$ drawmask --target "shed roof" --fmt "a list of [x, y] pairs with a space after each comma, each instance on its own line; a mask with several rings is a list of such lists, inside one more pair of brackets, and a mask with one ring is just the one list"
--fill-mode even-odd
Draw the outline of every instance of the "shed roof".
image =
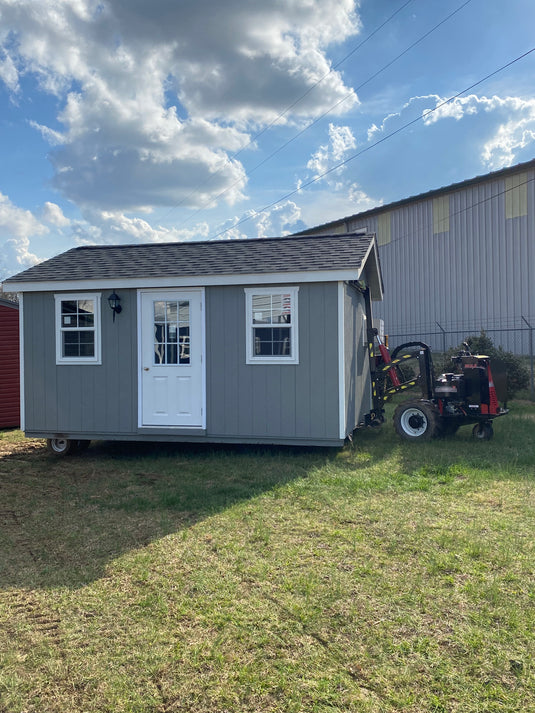
[[18, 303], [12, 301], [7, 299], [3, 298], [0, 297], [0, 305], [1, 307], [10, 308], [18, 310], [20, 308], [19, 307]]
[[158, 243], [131, 245], [101, 246], [85, 246], [72, 249], [19, 273], [4, 282], [13, 289], [33, 289], [50, 283], [50, 289], [59, 288], [57, 283], [87, 283], [106, 280], [114, 281], [127, 280], [132, 283], [141, 280], [145, 285], [149, 279], [176, 278], [197, 278], [235, 276], [234, 282], [240, 282], [243, 276], [256, 276], [256, 282], [261, 275], [308, 273], [350, 273], [357, 280], [368, 261], [372, 272], [371, 281], [375, 282], [375, 297], [382, 295], [382, 280], [377, 258], [375, 236], [367, 234], [352, 233], [341, 235], [328, 235], [319, 237], [295, 236], [272, 238], [193, 242]]

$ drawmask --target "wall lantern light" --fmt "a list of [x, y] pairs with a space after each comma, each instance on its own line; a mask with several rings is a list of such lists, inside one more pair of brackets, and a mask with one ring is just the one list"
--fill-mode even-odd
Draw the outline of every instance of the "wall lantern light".
[[113, 312], [113, 321], [115, 321], [115, 315], [121, 313], [122, 309], [120, 302], [120, 298], [114, 290], [108, 298], [108, 302], [110, 307]]

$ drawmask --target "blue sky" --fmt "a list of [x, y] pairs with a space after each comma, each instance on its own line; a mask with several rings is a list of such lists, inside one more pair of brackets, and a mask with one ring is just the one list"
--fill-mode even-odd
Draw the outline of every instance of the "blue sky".
[[531, 0], [360, 0], [111, 0], [0, 0], [0, 279], [77, 245], [195, 240], [283, 235], [527, 160], [535, 157], [535, 51], [421, 119], [427, 112], [535, 47], [535, 3]]

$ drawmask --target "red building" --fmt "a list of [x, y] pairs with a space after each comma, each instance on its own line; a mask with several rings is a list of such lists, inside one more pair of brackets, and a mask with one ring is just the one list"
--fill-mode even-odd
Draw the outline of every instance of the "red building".
[[15, 427], [20, 426], [20, 381], [19, 358], [19, 308], [17, 304], [0, 298], [0, 428]]

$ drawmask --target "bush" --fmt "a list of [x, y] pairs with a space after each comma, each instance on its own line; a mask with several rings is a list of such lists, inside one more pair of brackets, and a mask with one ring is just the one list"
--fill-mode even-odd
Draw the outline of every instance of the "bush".
[[[496, 365], [497, 369], [506, 371], [507, 377], [507, 390], [509, 398], [513, 398], [516, 393], [529, 388], [530, 380], [530, 373], [522, 358], [510, 352], [506, 351], [501, 347], [495, 347], [490, 337], [482, 330], [479, 336], [472, 335], [465, 339], [472, 353], [486, 355], [491, 358], [491, 362]], [[450, 349], [446, 355], [446, 361], [450, 366], [445, 369], [451, 371], [451, 357], [457, 355], [457, 353], [465, 348], [462, 343], [458, 347]]]

